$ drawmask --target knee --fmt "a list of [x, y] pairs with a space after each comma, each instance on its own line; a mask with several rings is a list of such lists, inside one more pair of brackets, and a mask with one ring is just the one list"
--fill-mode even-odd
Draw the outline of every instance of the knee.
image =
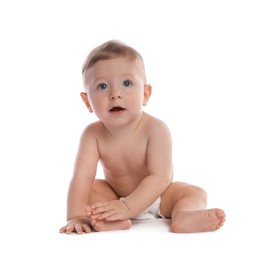
[[91, 189], [91, 193], [101, 194], [102, 192], [102, 194], [109, 190], [110, 188], [106, 181], [102, 179], [95, 179], [92, 184]]
[[198, 186], [192, 185], [191, 184], [188, 188], [188, 193], [191, 194], [189, 193], [197, 195], [201, 197], [205, 200], [207, 200], [207, 192], [202, 188]]
[[186, 184], [183, 188], [183, 190], [182, 195], [185, 196], [194, 196], [203, 198], [203, 200], [207, 200], [207, 192], [202, 188], [198, 186], [189, 184]]
[[94, 185], [105, 185], [106, 183], [107, 182], [103, 179], [94, 179], [93, 184]]
[[98, 201], [103, 200], [114, 200], [119, 198], [115, 192], [105, 180], [101, 179], [95, 179], [91, 187], [90, 197], [96, 197]]
[[178, 196], [178, 199], [181, 199], [188, 196], [194, 196], [200, 198], [204, 198], [202, 199], [207, 200], [207, 192], [202, 188], [198, 186], [186, 183], [180, 182], [176, 182], [171, 185], [170, 193], [172, 196], [172, 198], [176, 199]]

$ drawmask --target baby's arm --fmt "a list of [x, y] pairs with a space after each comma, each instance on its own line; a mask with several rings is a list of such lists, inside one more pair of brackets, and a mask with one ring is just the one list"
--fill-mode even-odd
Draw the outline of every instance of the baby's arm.
[[88, 204], [89, 200], [90, 188], [95, 177], [97, 164], [99, 156], [98, 153], [96, 140], [89, 126], [83, 133], [80, 142], [79, 148], [75, 162], [74, 173], [69, 187], [67, 205], [67, 224], [59, 230], [62, 233], [73, 233], [71, 232], [81, 233], [85, 232], [87, 233], [91, 232], [89, 220], [86, 214], [85, 208]]
[[148, 127], [151, 128], [147, 149], [147, 167], [149, 175], [141, 181], [137, 188], [128, 196], [122, 201], [112, 201], [104, 203], [97, 203], [92, 206], [92, 217], [95, 219], [104, 219], [112, 221], [117, 220], [122, 220], [134, 217], [136, 216], [149, 206], [160, 196], [170, 183], [172, 180], [172, 144], [170, 132], [166, 125], [162, 122], [157, 122]]

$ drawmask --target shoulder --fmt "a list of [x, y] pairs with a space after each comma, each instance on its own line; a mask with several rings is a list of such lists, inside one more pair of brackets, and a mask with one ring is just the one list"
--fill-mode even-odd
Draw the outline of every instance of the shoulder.
[[104, 127], [101, 121], [97, 121], [92, 123], [88, 125], [87, 125], [83, 131], [83, 135], [85, 133], [94, 132], [92, 133], [100, 131], [103, 127], [104, 129]]
[[164, 130], [169, 131], [168, 125], [163, 121], [160, 119], [150, 115], [151, 114], [144, 113], [143, 115], [146, 126], [152, 130]]
[[147, 131], [149, 132], [150, 136], [163, 136], [161, 135], [168, 136], [170, 139], [171, 132], [170, 134], [170, 130], [168, 126], [165, 122], [160, 119], [150, 115], [146, 113], [143, 114], [144, 120], [144, 124]]
[[103, 124], [99, 121], [97, 121], [95, 122], [90, 124], [86, 126], [81, 135], [81, 141], [96, 140], [101, 133], [104, 132], [104, 128]]

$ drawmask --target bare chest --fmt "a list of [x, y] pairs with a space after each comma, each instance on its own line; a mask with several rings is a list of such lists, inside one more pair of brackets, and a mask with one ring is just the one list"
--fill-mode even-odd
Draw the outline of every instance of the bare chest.
[[133, 173], [137, 171], [143, 171], [146, 167], [146, 155], [147, 141], [141, 140], [137, 140], [132, 138], [121, 142], [112, 141], [107, 143], [102, 143], [99, 148], [100, 152], [100, 158], [105, 170], [109, 172], [113, 172], [117, 173], [121, 175], [126, 174]]

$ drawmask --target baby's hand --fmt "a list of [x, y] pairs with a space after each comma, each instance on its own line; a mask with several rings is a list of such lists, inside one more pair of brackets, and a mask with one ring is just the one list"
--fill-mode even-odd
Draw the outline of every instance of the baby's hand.
[[67, 222], [68, 223], [59, 230], [60, 233], [64, 233], [69, 234], [74, 233], [78, 234], [89, 233], [91, 232], [91, 229], [89, 221], [87, 218], [74, 218]]
[[108, 221], [127, 220], [130, 218], [130, 214], [129, 210], [123, 201], [119, 200], [113, 200], [108, 202], [96, 203], [92, 205], [91, 206], [91, 216], [90, 216], [92, 220], [103, 220], [103, 219]]

